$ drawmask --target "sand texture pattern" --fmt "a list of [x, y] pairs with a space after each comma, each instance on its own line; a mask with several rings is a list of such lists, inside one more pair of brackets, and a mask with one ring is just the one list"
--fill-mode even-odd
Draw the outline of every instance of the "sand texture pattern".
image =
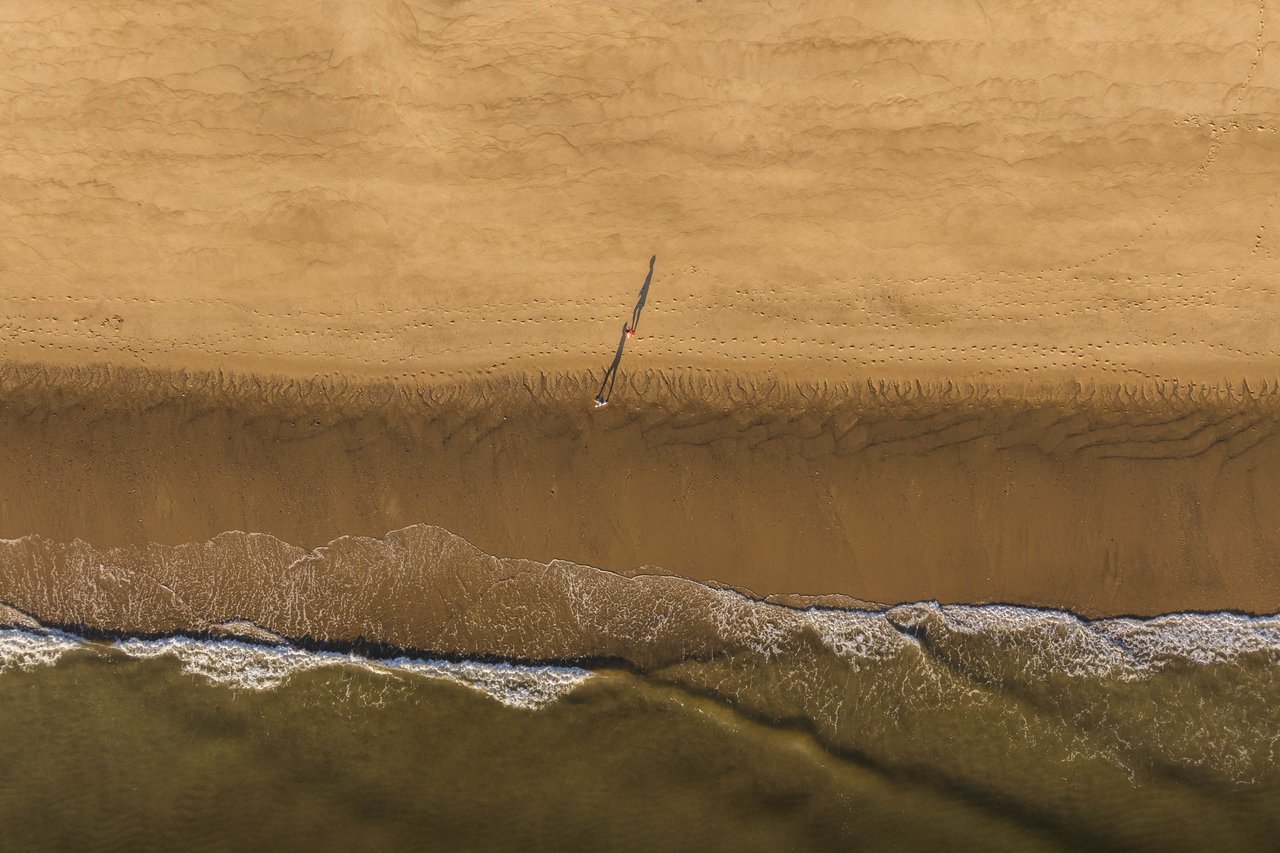
[[[244, 530], [308, 550], [338, 539], [431, 524], [500, 557], [674, 574], [773, 595], [831, 595], [888, 605], [924, 599], [1045, 605], [1093, 615], [1197, 609], [1277, 610], [1280, 344], [1280, 2], [1134, 2], [671, 3], [237, 2], [11, 2], [0, 7], [0, 441], [0, 536], [91, 548], [158, 548]], [[594, 412], [590, 403], [653, 256], [657, 257], [639, 336], [628, 343], [612, 405]]]
[[1134, 379], [1270, 376], [1276, 367], [1277, 178], [1280, 10], [1275, 2], [969, 2], [713, 4], [337, 2], [120, 3], [15, 0], [0, 10], [0, 177], [4, 350], [27, 358], [371, 374], [412, 380], [474, 371], [583, 369], [606, 359], [651, 253], [661, 262], [643, 345], [628, 356], [632, 366], [895, 376], [945, 373], [1007, 379], [1048, 371]]
[[944, 384], [761, 384], [660, 373], [629, 376], [620, 402], [596, 413], [582, 403], [595, 390], [593, 377], [517, 377], [420, 387], [138, 371], [12, 367], [0, 371], [0, 436], [11, 451], [0, 460], [0, 535], [126, 546], [205, 541], [229, 530], [262, 533], [308, 549], [345, 536], [375, 537], [428, 519], [490, 554], [567, 561], [623, 572], [656, 571], [746, 588], [758, 594], [843, 595], [884, 605], [935, 598], [954, 603], [1009, 602], [1070, 609], [1087, 615], [1226, 609], [1280, 610], [1274, 575], [1279, 505], [1272, 485], [1280, 473], [1280, 387], [1222, 389], [1172, 384], [1142, 388], [1045, 386], [1004, 394], [983, 386]]

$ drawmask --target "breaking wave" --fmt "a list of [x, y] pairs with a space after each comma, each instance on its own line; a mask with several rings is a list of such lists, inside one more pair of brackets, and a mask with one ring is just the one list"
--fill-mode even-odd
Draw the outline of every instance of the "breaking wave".
[[592, 673], [579, 667], [419, 659], [404, 656], [380, 660], [351, 653], [306, 650], [283, 644], [267, 646], [230, 639], [201, 639], [179, 636], [160, 638], [122, 638], [107, 646], [63, 631], [25, 628], [0, 629], [0, 671], [55, 665], [68, 651], [91, 650], [101, 654], [120, 653], [133, 659], [173, 658], [179, 662], [183, 671], [217, 685], [246, 690], [266, 690], [279, 687], [296, 674], [325, 668], [352, 667], [383, 675], [399, 674], [448, 681], [480, 692], [507, 706], [535, 710], [557, 700], [589, 679]]
[[[295, 673], [327, 666], [351, 666], [451, 680], [518, 707], [542, 707], [588, 680], [592, 670], [621, 663], [653, 681], [717, 699], [760, 720], [798, 722], [829, 749], [903, 771], [918, 767], [964, 779], [1007, 778], [1029, 796], [1047, 784], [1039, 767], [1103, 763], [1135, 779], [1148, 774], [1205, 776], [1218, 782], [1247, 783], [1280, 775], [1280, 617], [1217, 613], [1089, 620], [1064, 612], [995, 605], [908, 604], [881, 610], [790, 606], [677, 577], [655, 574], [627, 577], [580, 564], [494, 558], [441, 528], [421, 525], [376, 538], [344, 537], [310, 552], [263, 534], [227, 533], [203, 543], [102, 549], [32, 537], [0, 542], [0, 596], [16, 609], [0, 612], [0, 623], [14, 626], [0, 638], [0, 668], [52, 663], [83, 640], [42, 626], [112, 632], [118, 652], [137, 658], [168, 656], [209, 681], [256, 689], [277, 686]], [[368, 645], [405, 651], [388, 660], [356, 655]], [[461, 661], [555, 662], [497, 664]]]

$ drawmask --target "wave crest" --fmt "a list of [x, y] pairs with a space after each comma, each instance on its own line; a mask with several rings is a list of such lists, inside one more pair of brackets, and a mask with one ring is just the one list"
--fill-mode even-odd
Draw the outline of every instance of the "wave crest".
[[[803, 721], [830, 748], [908, 765], [918, 762], [966, 776], [985, 766], [1002, 773], [991, 744], [1028, 745], [1061, 761], [1103, 759], [1135, 773], [1170, 767], [1241, 782], [1275, 773], [1270, 734], [1280, 729], [1280, 617], [1221, 613], [1085, 620], [1069, 613], [993, 605], [908, 604], [883, 610], [794, 607], [660, 573], [631, 577], [563, 561], [545, 563], [488, 556], [448, 531], [423, 525], [395, 531], [381, 538], [343, 537], [311, 552], [261, 534], [225, 533], [205, 543], [105, 549], [32, 537], [0, 543], [0, 575], [8, 601], [49, 625], [73, 625], [134, 635], [230, 635], [255, 640], [122, 640], [120, 650], [137, 657], [173, 656], [188, 670], [216, 683], [270, 687], [300, 671], [334, 664], [449, 678], [521, 707], [541, 707], [588, 678], [582, 662], [624, 661], [655, 680], [715, 697], [760, 718]], [[415, 652], [394, 661], [355, 660], [350, 654], [302, 652], [295, 641], [356, 646], [367, 642]], [[53, 662], [59, 653], [14, 634], [10, 661]], [[564, 661], [564, 668], [443, 663], [433, 658]], [[1153, 727], [1147, 714], [1161, 708], [1165, 722]]]

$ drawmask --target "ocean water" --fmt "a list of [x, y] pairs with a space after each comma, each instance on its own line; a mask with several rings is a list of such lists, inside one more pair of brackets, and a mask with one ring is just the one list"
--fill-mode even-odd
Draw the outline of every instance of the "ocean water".
[[925, 603], [876, 612], [778, 607], [721, 591], [720, 647], [690, 642], [692, 652], [641, 664], [621, 658], [533, 662], [300, 646], [247, 624], [223, 626], [224, 636], [77, 634], [13, 614], [0, 634], [0, 835], [6, 849], [127, 850], [151, 849], [730, 850], [828, 849], [1101, 850], [1275, 849], [1280, 825], [1280, 619], [1215, 613], [1087, 622], [1069, 614], [1007, 607], [956, 607]]

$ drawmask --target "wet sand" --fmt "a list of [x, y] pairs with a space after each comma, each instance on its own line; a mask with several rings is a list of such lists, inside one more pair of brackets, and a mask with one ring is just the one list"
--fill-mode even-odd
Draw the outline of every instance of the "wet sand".
[[[886, 605], [929, 599], [961, 603], [1002, 602], [1061, 608], [1088, 615], [1230, 609], [1266, 613], [1280, 609], [1273, 572], [1280, 505], [1270, 485], [1280, 473], [1280, 397], [1272, 384], [1222, 390], [1186, 385], [1108, 387], [889, 384], [749, 385], [741, 376], [627, 375], [608, 409], [593, 411], [594, 378], [529, 376], [434, 386], [367, 385], [273, 378], [9, 367], [0, 373], [0, 434], [11, 451], [0, 462], [0, 536], [84, 541], [98, 548], [203, 542], [229, 530], [267, 534], [306, 550], [345, 536], [378, 537], [407, 525], [435, 524], [491, 555], [583, 564], [621, 573], [658, 572], [741, 587], [758, 595], [837, 596]], [[424, 604], [408, 597], [401, 604], [409, 612]]]

